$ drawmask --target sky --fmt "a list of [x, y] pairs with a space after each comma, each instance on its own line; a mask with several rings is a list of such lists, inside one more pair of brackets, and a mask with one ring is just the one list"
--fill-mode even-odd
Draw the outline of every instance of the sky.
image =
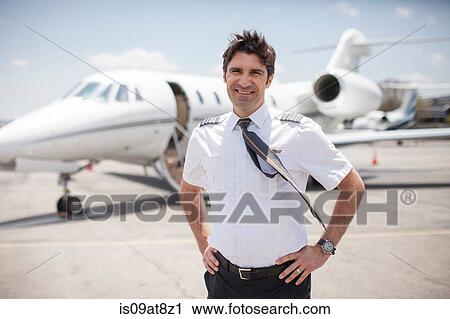
[[[84, 77], [96, 72], [70, 55], [29, 30], [26, 24], [74, 54], [88, 61], [103, 71], [114, 68], [137, 68], [209, 75], [220, 75], [221, 56], [231, 34], [246, 29], [253, 29], [262, 32], [277, 52], [276, 78], [281, 82], [309, 80], [325, 68], [332, 51], [298, 54], [295, 50], [336, 43], [347, 28], [354, 28], [364, 33], [369, 40], [384, 39], [399, 39], [424, 25], [426, 26], [412, 37], [435, 37], [450, 36], [450, 1], [251, 1], [132, 1], [20, 1], [0, 0], [0, 119], [11, 119], [43, 106], [64, 94]], [[392, 78], [430, 82], [450, 82], [450, 42], [428, 44], [396, 46], [379, 55], [362, 67], [360, 73], [376, 81]], [[372, 48], [373, 55], [380, 51], [383, 47]]]

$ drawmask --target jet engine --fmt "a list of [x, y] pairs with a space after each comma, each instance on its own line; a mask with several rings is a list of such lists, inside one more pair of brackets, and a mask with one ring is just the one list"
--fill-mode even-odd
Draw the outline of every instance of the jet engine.
[[327, 116], [345, 119], [351, 119], [365, 114], [370, 111], [378, 109], [382, 101], [382, 94], [381, 90], [377, 84], [365, 77], [357, 73], [341, 69], [334, 69], [329, 72], [321, 74], [313, 81], [313, 90], [314, 94], [312, 98], [316, 103], [320, 112]]

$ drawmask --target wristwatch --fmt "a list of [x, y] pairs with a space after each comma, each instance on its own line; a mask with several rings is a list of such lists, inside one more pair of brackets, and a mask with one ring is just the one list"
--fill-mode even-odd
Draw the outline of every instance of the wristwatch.
[[323, 253], [327, 254], [334, 255], [336, 250], [335, 246], [331, 241], [323, 239], [320, 239], [317, 243], [317, 245], [321, 246]]

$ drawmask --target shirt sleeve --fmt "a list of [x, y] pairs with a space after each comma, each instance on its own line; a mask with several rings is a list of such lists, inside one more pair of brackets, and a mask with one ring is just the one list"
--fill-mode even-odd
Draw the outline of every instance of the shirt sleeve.
[[206, 142], [200, 133], [197, 126], [193, 131], [190, 138], [188, 145], [184, 164], [183, 173], [183, 179], [190, 184], [196, 186], [206, 189], [207, 183], [207, 179], [205, 171], [203, 165], [203, 160], [206, 154], [205, 149]]
[[312, 176], [327, 190], [331, 190], [338, 186], [343, 179], [352, 170], [352, 165], [340, 150], [338, 150], [325, 134], [317, 123], [308, 118], [305, 118], [306, 125], [300, 130], [299, 139], [301, 145], [299, 149], [302, 153], [300, 165], [304, 168], [304, 170]]

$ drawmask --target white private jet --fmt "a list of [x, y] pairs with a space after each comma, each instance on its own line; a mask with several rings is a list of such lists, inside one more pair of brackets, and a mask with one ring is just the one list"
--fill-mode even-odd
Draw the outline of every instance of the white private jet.
[[400, 107], [392, 111], [386, 112], [378, 110], [372, 111], [361, 117], [355, 118], [352, 122], [352, 129], [360, 130], [363, 129], [368, 129], [380, 131], [389, 130], [393, 130], [401, 128], [407, 128], [413, 125], [415, 116], [416, 106], [418, 98], [418, 91], [414, 89], [412, 90], [406, 90]]
[[[189, 133], [198, 122], [205, 118], [229, 112], [232, 108], [226, 92], [226, 87], [221, 78], [216, 77], [131, 70], [100, 72], [85, 78], [65, 96], [48, 105], [16, 119], [0, 127], [0, 169], [56, 171], [60, 174], [60, 180], [64, 187], [64, 194], [57, 202], [57, 212], [70, 214], [81, 204], [79, 199], [69, 195], [67, 184], [71, 175], [98, 161], [107, 159], [153, 167], [175, 189], [179, 186], [185, 149]], [[360, 57], [367, 53], [359, 46], [364, 37], [357, 30], [348, 30], [343, 35], [325, 71], [321, 73], [311, 82], [280, 83], [275, 81], [267, 93], [266, 100], [269, 105], [286, 110], [294, 106], [291, 111], [305, 113], [318, 112], [334, 119], [355, 118], [378, 108], [382, 102], [381, 90], [373, 81], [355, 72], [349, 72], [359, 64]], [[337, 145], [375, 142], [373, 141], [436, 138], [449, 138], [450, 129], [427, 129], [423, 130], [400, 130], [384, 132], [360, 132], [330, 135], [331, 140]]]

